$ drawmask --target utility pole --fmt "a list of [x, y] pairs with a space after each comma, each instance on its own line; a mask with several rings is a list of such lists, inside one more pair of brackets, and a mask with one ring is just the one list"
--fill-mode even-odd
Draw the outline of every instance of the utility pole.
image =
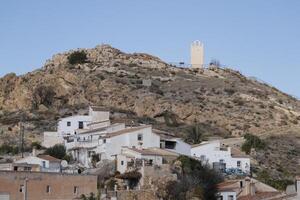
[[24, 150], [24, 131], [23, 118], [23, 114], [22, 114], [19, 124], [19, 129], [20, 133], [19, 131], [20, 137], [20, 144], [19, 151], [21, 152], [21, 156], [23, 159], [24, 155], [24, 152], [23, 154]]

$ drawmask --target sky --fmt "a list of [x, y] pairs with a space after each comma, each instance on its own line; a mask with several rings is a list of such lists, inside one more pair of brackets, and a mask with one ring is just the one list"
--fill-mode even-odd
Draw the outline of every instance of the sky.
[[103, 43], [107, 44], [126, 52], [143, 52], [155, 55], [167, 62], [189, 62], [191, 41], [200, 40], [205, 44], [205, 62], [209, 63], [212, 59], [217, 59], [222, 64], [237, 70], [248, 76], [253, 76], [270, 84], [293, 96], [300, 97], [300, 0], [294, 0], [165, 0], [64, 0], [50, 0], [46, 1], [36, 0], [1, 0], [0, 5], [0, 77], [11, 72], [18, 74], [23, 74], [42, 67], [46, 60], [51, 58], [54, 54], [76, 48], [91, 48]]

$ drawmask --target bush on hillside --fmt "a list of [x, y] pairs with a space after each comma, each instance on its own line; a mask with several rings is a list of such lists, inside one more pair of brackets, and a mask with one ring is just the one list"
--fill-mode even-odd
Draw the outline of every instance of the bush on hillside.
[[52, 147], [48, 148], [45, 152], [45, 154], [47, 154], [54, 157], [59, 159], [63, 159], [65, 158], [67, 154], [66, 153], [66, 148], [63, 146], [65, 145], [57, 144]]
[[264, 149], [266, 145], [266, 143], [257, 136], [250, 134], [245, 134], [244, 137], [246, 141], [243, 143], [242, 147], [242, 151], [247, 152], [245, 153], [249, 154], [251, 150], [251, 148], [259, 149], [257, 150], [262, 149]]
[[68, 59], [69, 63], [73, 65], [76, 64], [82, 64], [87, 62], [87, 56], [85, 52], [83, 51], [76, 51], [72, 53], [68, 56]]
[[54, 97], [56, 94], [53, 87], [51, 86], [44, 85], [40, 85], [36, 87], [33, 92], [33, 106], [34, 108], [38, 108], [38, 106], [42, 104], [47, 107], [52, 105], [54, 98]]
[[0, 147], [0, 154], [4, 155], [6, 154], [10, 154], [14, 155], [19, 153], [19, 149], [18, 146], [15, 146], [7, 144], [2, 144]]

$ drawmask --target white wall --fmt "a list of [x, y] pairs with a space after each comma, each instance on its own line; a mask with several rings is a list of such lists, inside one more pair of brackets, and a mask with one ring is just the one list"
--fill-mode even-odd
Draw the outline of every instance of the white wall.
[[[111, 155], [116, 155], [121, 153], [121, 148], [126, 146], [127, 147], [146, 148], [155, 147], [159, 148], [160, 144], [160, 137], [152, 132], [152, 128], [150, 127], [146, 127], [143, 129], [134, 131], [124, 134], [109, 138], [106, 139], [106, 144], [105, 144], [98, 146], [96, 152], [99, 153], [103, 152], [106, 155], [106, 159], [110, 159], [111, 160], [115, 158]], [[138, 141], [138, 134], [142, 134], [143, 135], [143, 139], [142, 141]]]
[[241, 166], [240, 169], [246, 173], [250, 171], [250, 158], [246, 158], [240, 157], [242, 158], [236, 158], [231, 156], [231, 149], [229, 146], [228, 150], [220, 150], [220, 142], [218, 141], [212, 141], [202, 145], [194, 147], [191, 150], [191, 155], [196, 157], [199, 159], [203, 156], [204, 156], [206, 161], [211, 165], [215, 162], [220, 162], [221, 158], [226, 164], [226, 169], [231, 168], [238, 168], [237, 163], [239, 161], [241, 162]]
[[23, 158], [15, 162], [16, 163], [21, 163], [34, 164], [41, 165], [39, 166], [43, 167], [43, 160], [45, 163], [45, 168], [49, 168], [49, 162], [50, 161], [46, 160], [33, 156], [29, 156], [25, 158]]
[[181, 154], [189, 156], [191, 155], [191, 146], [180, 139], [178, 139], [180, 138], [176, 139], [176, 143], [175, 150], [171, 150], [179, 154]]
[[[58, 127], [57, 131], [61, 136], [65, 134], [68, 134], [73, 135], [75, 130], [79, 128], [79, 122], [82, 121], [84, 125], [84, 129], [88, 128], [87, 127], [87, 124], [91, 122], [92, 120], [91, 116], [81, 115], [77, 115], [79, 116], [72, 116], [64, 118], [61, 119], [58, 123]], [[71, 122], [71, 125], [69, 126], [67, 126], [67, 122]]]
[[89, 116], [93, 117], [92, 118], [93, 123], [94, 122], [105, 121], [109, 120], [110, 113], [107, 111], [95, 111], [91, 108], [93, 107], [89, 107]]
[[[226, 200], [236, 200], [237, 199], [236, 196], [236, 192], [223, 191], [225, 192], [220, 192], [219, 191], [218, 196], [222, 196], [223, 198], [221, 199]], [[233, 196], [233, 198], [228, 198], [231, 196]]]

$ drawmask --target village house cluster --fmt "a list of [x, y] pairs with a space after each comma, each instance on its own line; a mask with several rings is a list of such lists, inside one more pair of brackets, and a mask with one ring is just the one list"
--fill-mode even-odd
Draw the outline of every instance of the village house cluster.
[[[91, 175], [89, 172], [107, 162], [113, 163], [115, 171], [122, 175], [129, 172], [139, 171], [142, 176], [138, 185], [139, 188], [146, 188], [157, 179], [167, 175], [173, 176], [169, 169], [170, 164], [182, 154], [198, 160], [223, 174], [233, 174], [245, 177], [250, 176], [251, 169], [250, 158], [234, 147], [227, 146], [219, 140], [206, 141], [196, 145], [190, 145], [180, 138], [171, 133], [160, 130], [153, 129], [151, 125], [126, 126], [125, 123], [112, 123], [110, 119], [110, 111], [90, 105], [88, 115], [79, 115], [71, 116], [60, 119], [55, 132], [44, 132], [44, 139], [42, 145], [47, 148], [60, 144], [64, 146], [75, 162], [71, 164], [51, 156], [38, 154], [34, 148], [32, 155], [9, 162], [0, 162], [0, 199], [38, 199], [42, 198], [49, 199], [61, 198], [66, 199], [73, 199], [83, 194], [87, 195], [91, 193], [97, 194], [97, 176]], [[233, 200], [238, 199], [242, 196], [261, 194], [261, 191], [279, 195], [275, 189], [268, 187], [253, 179], [246, 179], [223, 183], [218, 186], [220, 200]], [[129, 189], [125, 181], [123, 187]], [[59, 189], [57, 185], [65, 190]]]

